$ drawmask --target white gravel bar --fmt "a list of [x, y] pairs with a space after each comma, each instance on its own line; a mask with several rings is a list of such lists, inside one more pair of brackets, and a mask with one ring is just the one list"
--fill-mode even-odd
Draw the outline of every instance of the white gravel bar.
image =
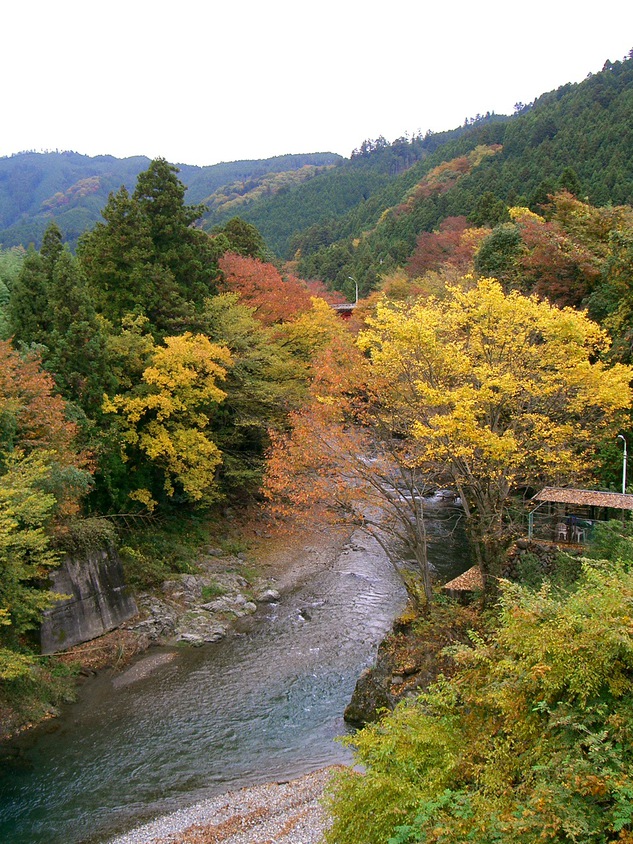
[[288, 782], [273, 783], [241, 789], [211, 798], [157, 819], [110, 841], [109, 844], [220, 844], [319, 844], [327, 824], [327, 818], [321, 802], [325, 788], [335, 768], [325, 768]]

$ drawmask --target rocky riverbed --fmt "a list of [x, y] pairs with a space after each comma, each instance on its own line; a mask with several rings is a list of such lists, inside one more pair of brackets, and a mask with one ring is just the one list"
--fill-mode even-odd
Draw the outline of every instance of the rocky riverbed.
[[259, 604], [277, 602], [281, 595], [270, 583], [259, 578], [249, 581], [239, 573], [239, 560], [230, 558], [210, 557], [200, 564], [200, 574], [183, 574], [177, 579], [164, 581], [160, 592], [138, 594], [137, 599], [141, 617], [123, 626], [144, 638], [151, 644], [174, 644], [183, 643], [196, 646], [223, 639], [236, 620], [255, 613]]
[[[99, 670], [110, 669], [119, 674], [142, 653], [155, 646], [183, 645], [197, 647], [222, 640], [242, 622], [257, 611], [258, 606], [276, 603], [281, 597], [276, 581], [285, 576], [283, 567], [264, 564], [255, 570], [243, 552], [238, 555], [226, 554], [220, 549], [210, 548], [202, 551], [197, 562], [196, 573], [176, 575], [152, 591], [136, 593], [135, 597], [139, 612], [136, 616], [113, 631], [96, 639], [74, 647], [56, 657], [61, 662], [82, 665], [80, 679], [86, 679]], [[160, 661], [144, 659], [143, 664], [159, 666]], [[267, 567], [272, 573], [265, 574]]]

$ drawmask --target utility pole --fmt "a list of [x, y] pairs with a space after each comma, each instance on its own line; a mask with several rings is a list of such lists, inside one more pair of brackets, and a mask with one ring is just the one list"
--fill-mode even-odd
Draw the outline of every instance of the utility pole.
[[626, 494], [627, 478], [627, 443], [625, 438], [622, 434], [618, 434], [617, 438], [623, 440], [623, 459], [622, 482], [622, 495]]
[[358, 288], [358, 283], [353, 277], [349, 276], [348, 275], [349, 280], [353, 281], [355, 285], [355, 305], [359, 304], [358, 303], [358, 295], [359, 297]]

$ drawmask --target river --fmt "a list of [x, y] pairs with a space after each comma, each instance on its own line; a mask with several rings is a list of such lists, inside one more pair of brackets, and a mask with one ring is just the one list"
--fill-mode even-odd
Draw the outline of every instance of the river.
[[[349, 751], [335, 740], [347, 730], [341, 717], [361, 670], [372, 662], [378, 645], [407, 599], [403, 587], [378, 544], [357, 531], [343, 551], [333, 556], [326, 567], [307, 575], [280, 603], [261, 607], [245, 629], [219, 643], [198, 648], [160, 649], [174, 656], [153, 673], [127, 685], [117, 684], [106, 671], [81, 689], [78, 702], [65, 708], [62, 716], [13, 742], [17, 757], [0, 774], [0, 841], [12, 844], [99, 844], [147, 819], [231, 789], [272, 780], [285, 780], [327, 765], [350, 762]], [[445, 580], [468, 567], [461, 533], [440, 528], [441, 540], [431, 543], [430, 556]]]

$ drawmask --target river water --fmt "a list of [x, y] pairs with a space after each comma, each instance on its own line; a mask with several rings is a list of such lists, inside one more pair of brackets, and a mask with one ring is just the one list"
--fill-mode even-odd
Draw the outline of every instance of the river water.
[[[66, 708], [61, 717], [13, 742], [17, 758], [0, 772], [0, 842], [15, 844], [98, 844], [146, 820], [221, 792], [261, 782], [288, 779], [327, 765], [350, 761], [349, 751], [334, 739], [347, 731], [341, 716], [361, 670], [373, 661], [377, 647], [407, 599], [402, 586], [380, 547], [367, 536], [356, 532], [348, 545], [323, 569], [307, 577], [278, 604], [262, 607], [243, 632], [202, 648], [161, 649], [173, 657], [153, 673], [124, 686], [105, 673], [81, 688], [79, 702]], [[431, 543], [430, 556], [445, 580], [468, 567], [461, 533], [440, 528], [441, 541]]]

